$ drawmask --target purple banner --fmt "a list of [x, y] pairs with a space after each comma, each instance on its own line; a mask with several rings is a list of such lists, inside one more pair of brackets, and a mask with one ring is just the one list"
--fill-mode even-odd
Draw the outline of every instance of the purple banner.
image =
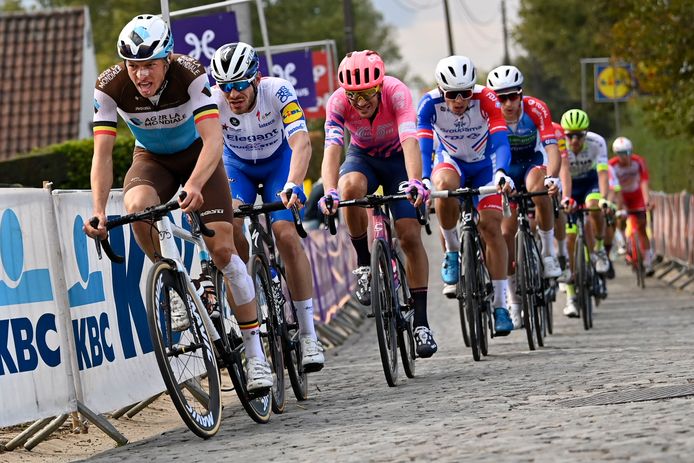
[[[216, 49], [224, 44], [239, 41], [239, 35], [235, 15], [232, 11], [207, 15], [180, 19], [172, 21], [172, 29], [174, 36], [174, 52], [182, 54], [186, 54], [200, 61], [208, 70], [209, 76], [209, 65]], [[210, 82], [214, 83], [210, 76]]]
[[[313, 66], [312, 51], [310, 49], [272, 54], [273, 68], [272, 76], [279, 77], [288, 80], [294, 87], [297, 93], [300, 105], [304, 108], [315, 107], [317, 104], [316, 92], [313, 74]], [[264, 53], [260, 53], [260, 68], [263, 75], [268, 76], [267, 68], [267, 64]]]

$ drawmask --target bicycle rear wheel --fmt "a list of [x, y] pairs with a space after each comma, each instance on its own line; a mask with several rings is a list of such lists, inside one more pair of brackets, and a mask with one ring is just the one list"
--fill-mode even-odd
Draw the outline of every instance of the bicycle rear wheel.
[[[246, 388], [246, 376], [244, 367], [245, 355], [240, 328], [232, 310], [226, 284], [221, 284], [224, 280], [222, 273], [218, 269], [215, 275], [215, 284], [217, 300], [221, 303], [220, 309], [221, 319], [216, 323], [219, 333], [226, 333], [226, 338], [224, 344], [226, 349], [230, 349], [223, 357], [235, 391], [244, 410], [256, 422], [262, 424], [269, 422], [272, 409], [272, 402], [271, 391], [259, 396], [251, 396]], [[266, 356], [268, 352], [264, 344]]]
[[307, 372], [303, 369], [302, 362], [302, 348], [300, 340], [296, 309], [294, 305], [291, 301], [287, 301], [284, 308], [285, 312], [285, 326], [283, 333], [285, 363], [292, 388], [295, 396], [298, 401], [305, 401], [308, 397], [308, 381]]
[[372, 283], [372, 303], [376, 324], [379, 347], [382, 364], [387, 383], [392, 387], [397, 385], [398, 366], [397, 359], [397, 335], [395, 297], [393, 285], [392, 265], [387, 246], [384, 240], [374, 240], [371, 259]]
[[583, 324], [585, 330], [589, 330], [591, 326], [592, 307], [591, 292], [592, 280], [590, 274], [589, 262], [590, 256], [587, 246], [583, 238], [576, 242], [575, 264], [576, 270], [576, 275], [575, 284], [577, 301], [579, 304], [580, 312]]
[[[464, 282], [460, 276], [457, 283], [456, 296], [458, 301], [458, 305], [460, 317], [460, 321], [463, 337], [464, 343], [466, 347], [470, 347], [470, 341], [468, 332], [467, 328], [466, 313]], [[460, 268], [459, 275], [462, 275], [462, 259], [460, 263]]]
[[[146, 299], [148, 324], [154, 352], [163, 379], [173, 403], [179, 414], [188, 428], [199, 437], [207, 439], [218, 433], [221, 421], [221, 395], [219, 375], [212, 343], [197, 307], [194, 303], [194, 297], [184, 285], [178, 272], [167, 261], [158, 261], [150, 269], [147, 281]], [[170, 307], [172, 302], [186, 307], [191, 324], [189, 328], [179, 333], [171, 330]]]
[[273, 374], [272, 401], [272, 410], [276, 413], [283, 413], [286, 405], [283, 344], [281, 331], [283, 315], [276, 307], [276, 303], [273, 293], [273, 288], [268, 266], [260, 256], [256, 255], [253, 260], [252, 273], [256, 291], [256, 300], [258, 311], [262, 316], [259, 320], [261, 324], [261, 338], [265, 345], [265, 351], [270, 353], [268, 358]]
[[634, 256], [632, 259], [632, 264], [635, 268], [637, 279], [637, 285], [643, 289], [645, 289], [645, 270], [643, 261], [643, 257], [640, 245], [640, 240], [637, 231], [633, 231], [632, 234], [633, 251], [632, 256]]
[[407, 285], [405, 268], [400, 257], [396, 258], [397, 263], [398, 275], [400, 283], [396, 291], [398, 304], [400, 312], [398, 319], [398, 346], [400, 350], [400, 355], [405, 373], [408, 378], [415, 378], [415, 369], [416, 349], [413, 331], [414, 315], [414, 311], [413, 302], [409, 296], [409, 289]]
[[517, 288], [520, 293], [523, 315], [523, 320], [525, 327], [528, 344], [530, 350], [535, 350], [536, 328], [535, 317], [536, 311], [532, 308], [535, 304], [535, 298], [532, 285], [532, 270], [530, 261], [531, 257], [524, 238], [524, 234], [520, 229], [516, 235], [516, 272]]
[[542, 261], [539, 250], [537, 241], [532, 237], [529, 239], [526, 238], [526, 244], [527, 254], [530, 258], [529, 263], [532, 270], [532, 280], [531, 287], [534, 297], [534, 303], [532, 307], [533, 313], [533, 318], [535, 325], [534, 331], [536, 336], [537, 346], [544, 347], [544, 337], [546, 332], [544, 324], [544, 309], [546, 304], [545, 281], [542, 275], [543, 271]]
[[483, 304], [480, 298], [477, 265], [475, 249], [473, 243], [473, 237], [471, 232], [464, 232], [462, 240], [462, 270], [461, 277], [463, 284], [463, 292], [466, 312], [465, 316], [468, 323], [468, 332], [473, 358], [476, 362], [480, 360], [482, 353], [483, 338], [485, 334], [482, 317]]

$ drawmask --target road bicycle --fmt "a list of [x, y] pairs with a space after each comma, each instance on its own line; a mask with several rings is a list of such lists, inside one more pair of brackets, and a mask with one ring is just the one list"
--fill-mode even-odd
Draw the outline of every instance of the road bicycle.
[[630, 222], [630, 233], [625, 237], [627, 253], [625, 257], [627, 263], [635, 274], [638, 287], [645, 289], [645, 282], [646, 274], [641, 243], [641, 238], [638, 230], [638, 226], [636, 218], [638, 214], [643, 214], [648, 211], [644, 208], [621, 211], [622, 214], [626, 214], [627, 218]]
[[[107, 220], [107, 230], [139, 221], [148, 222], [157, 232], [161, 248], [148, 274], [145, 296], [148, 324], [155, 357], [171, 400], [184, 422], [192, 432], [203, 438], [212, 437], [219, 429], [221, 418], [221, 387], [218, 367], [226, 367], [240, 401], [251, 418], [258, 423], [265, 423], [271, 418], [271, 388], [251, 392], [246, 389], [245, 354], [240, 330], [232, 312], [223, 275], [212, 262], [202, 236], [212, 237], [215, 233], [205, 226], [197, 213], [189, 214], [191, 230], [176, 225], [169, 216], [170, 212], [181, 208], [177, 199], [166, 203], [148, 208], [143, 211]], [[181, 257], [176, 238], [197, 247], [201, 269], [213, 284], [214, 297], [205, 296], [205, 301], [214, 305], [208, 308], [198, 293]], [[171, 323], [171, 304], [184, 307], [191, 323], [184, 331], [173, 331]], [[108, 239], [96, 240], [97, 252], [100, 259], [102, 248], [113, 263], [122, 263], [126, 260], [113, 250]], [[91, 219], [92, 226], [98, 225], [97, 219]], [[265, 341], [263, 346], [269, 359]], [[260, 312], [257, 319], [263, 320]], [[179, 198], [186, 197], [184, 191]]]
[[597, 306], [607, 296], [605, 280], [603, 276], [598, 274], [595, 268], [591, 251], [588, 245], [585, 230], [585, 214], [598, 211], [607, 214], [606, 208], [593, 208], [581, 207], [576, 210], [567, 213], [567, 225], [576, 225], [576, 238], [574, 252], [574, 281], [576, 296], [584, 329], [589, 331], [593, 326], [593, 298]]
[[[261, 310], [265, 317], [270, 317], [273, 322], [267, 325], [278, 328], [268, 335], [280, 347], [274, 353], [273, 363], [278, 366], [275, 371], [277, 380], [273, 389], [273, 410], [279, 414], [285, 409], [284, 378], [283, 368], [286, 367], [294, 395], [299, 402], [308, 399], [308, 387], [307, 372], [302, 365], [302, 348], [300, 340], [297, 310], [289, 293], [284, 267], [277, 254], [271, 227], [270, 212], [282, 210], [286, 207], [281, 201], [258, 205], [242, 205], [234, 211], [234, 217], [248, 217], [250, 221], [249, 231], [251, 239], [252, 275], [256, 285], [256, 292], [262, 294]], [[302, 225], [302, 220], [297, 207], [293, 206], [291, 210], [297, 233], [302, 238], [308, 236]], [[260, 215], [265, 216], [265, 226], [261, 225]]]
[[546, 334], [552, 331], [552, 309], [553, 283], [544, 277], [544, 268], [539, 247], [531, 227], [529, 214], [533, 197], [549, 195], [547, 191], [533, 192], [520, 191], [513, 194], [509, 199], [517, 204], [517, 216], [518, 226], [515, 238], [516, 255], [515, 256], [517, 291], [520, 297], [522, 306], [522, 318], [530, 351], [535, 350], [537, 346], [543, 347]]
[[[398, 370], [397, 352], [399, 347], [404, 371], [407, 377], [411, 378], [415, 377], [415, 361], [416, 355], [414, 335], [414, 302], [410, 292], [401, 250], [397, 238], [392, 231], [390, 215], [388, 203], [399, 200], [406, 200], [408, 195], [404, 193], [391, 195], [368, 195], [364, 198], [341, 201], [337, 207], [361, 207], [373, 209], [373, 238], [371, 250], [371, 301], [372, 313], [375, 319], [381, 360], [387, 383], [391, 388], [397, 386]], [[332, 234], [336, 233], [334, 215], [325, 215], [327, 226]], [[421, 211], [417, 208], [417, 219], [424, 225], [425, 219]], [[332, 202], [329, 197], [325, 204], [328, 209], [332, 209]]]
[[475, 361], [479, 361], [482, 356], [488, 355], [488, 341], [490, 337], [494, 337], [492, 305], [494, 294], [492, 281], [485, 262], [485, 254], [480, 234], [477, 227], [473, 200], [477, 195], [497, 194], [497, 186], [485, 186], [477, 188], [462, 188], [454, 190], [441, 190], [431, 193], [431, 198], [441, 198], [456, 197], [462, 200], [460, 220], [460, 232], [459, 277], [456, 287], [456, 297], [458, 301], [461, 327], [465, 344], [470, 347]]

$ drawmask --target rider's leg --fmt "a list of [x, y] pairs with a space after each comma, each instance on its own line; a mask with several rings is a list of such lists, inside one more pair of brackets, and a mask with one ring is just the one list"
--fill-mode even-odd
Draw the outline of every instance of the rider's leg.
[[501, 233], [507, 249], [507, 256], [505, 260], [507, 264], [507, 290], [508, 306], [510, 307], [512, 318], [520, 312], [521, 299], [517, 293], [515, 258], [515, 237], [517, 230], [517, 210], [514, 206], [511, 217], [503, 217], [501, 224]]
[[[440, 226], [440, 231], [444, 241], [445, 253], [444, 261], [442, 265], [441, 275], [444, 282], [447, 286], [443, 293], [449, 294], [453, 294], [453, 287], [458, 279], [458, 257], [460, 249], [460, 239], [457, 228], [457, 224], [460, 216], [460, 201], [456, 198], [439, 198], [435, 200], [435, 207]], [[461, 177], [454, 168], [445, 167], [441, 164], [441, 168], [435, 169], [432, 179], [437, 190], [450, 190], [459, 188], [461, 184]]]
[[[554, 247], [554, 218], [551, 200], [549, 196], [537, 196], [532, 198], [536, 208], [536, 217], [539, 230], [538, 230], [542, 243], [542, 256], [555, 256], [556, 254]], [[537, 167], [529, 170], [526, 180], [526, 187], [529, 192], [539, 192], [547, 190], [544, 185], [545, 170], [541, 167]]]
[[[370, 261], [369, 245], [367, 236], [368, 218], [366, 210], [358, 207], [348, 207], [342, 209], [345, 222], [347, 225], [349, 234], [357, 255], [358, 266], [370, 266]], [[338, 187], [340, 195], [343, 200], [355, 199], [363, 197], [367, 194], [367, 180], [365, 175], [359, 172], [349, 172], [339, 179]]]
[[[568, 264], [570, 269], [571, 275], [575, 275], [574, 268], [575, 270], [575, 249], [577, 233], [577, 227], [574, 223], [573, 225], [567, 225], [566, 230], [566, 235], [568, 244], [569, 262]], [[576, 305], [576, 296], [573, 276], [566, 285], [567, 304], [563, 311], [565, 315], [572, 317], [578, 316], [578, 311]]]
[[494, 288], [494, 295], [493, 308], [507, 308], [507, 297], [508, 283], [506, 278], [507, 272], [507, 261], [509, 256], [501, 229], [501, 225], [503, 216], [501, 211], [491, 208], [486, 208], [479, 211], [480, 219], [478, 224], [481, 235], [486, 245], [485, 261], [491, 277]]
[[[155, 189], [148, 185], [138, 185], [132, 187], [125, 192], [124, 197], [124, 203], [127, 213], [139, 212], [148, 207], [155, 206], [168, 199], [160, 199]], [[157, 230], [148, 223], [144, 222], [134, 222], [132, 225], [133, 232], [137, 243], [152, 262], [155, 258], [155, 254], [159, 252], [159, 239]]]
[[[247, 240], [244, 232], [245, 224], [245, 218], [234, 218], [233, 225], [233, 230], [234, 242], [236, 246], [239, 256], [243, 261], [247, 263], [249, 259], [249, 244]], [[237, 200], [233, 200], [234, 207], [238, 207], [242, 202]]]

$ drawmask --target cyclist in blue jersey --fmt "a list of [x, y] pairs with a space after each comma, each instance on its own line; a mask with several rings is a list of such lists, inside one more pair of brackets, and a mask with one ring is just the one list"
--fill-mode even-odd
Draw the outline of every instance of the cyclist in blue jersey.
[[[274, 202], [279, 194], [288, 208], [297, 202], [300, 206], [307, 200], [302, 187], [311, 155], [311, 145], [304, 115], [294, 88], [287, 80], [274, 77], [261, 77], [257, 53], [249, 44], [238, 42], [224, 45], [217, 49], [211, 63], [212, 74], [217, 83], [212, 89], [212, 95], [220, 110], [224, 139], [224, 162], [233, 195], [234, 204], [255, 204], [259, 185], [263, 185], [263, 202]], [[287, 279], [292, 299], [297, 310], [302, 348], [302, 365], [307, 372], [318, 371], [324, 367], [324, 350], [317, 339], [314, 324], [312, 275], [310, 265], [295, 228], [291, 212], [284, 210], [271, 213], [272, 230], [276, 238], [277, 247], [287, 270]], [[248, 260], [248, 244], [243, 233], [243, 219], [236, 219], [234, 226], [234, 234], [241, 256]]]
[[[84, 231], [91, 237], [106, 238], [106, 207], [113, 180], [113, 153], [118, 113], [128, 125], [136, 139], [132, 164], [124, 179], [123, 200], [128, 214], [168, 201], [182, 186], [187, 195], [181, 202], [183, 212], [199, 211], [204, 223], [215, 232], [215, 237], [204, 237], [215, 264], [225, 275], [233, 301], [234, 311], [242, 330], [247, 360], [247, 388], [251, 391], [271, 387], [274, 381], [260, 342], [253, 282], [234, 245], [232, 220], [233, 216], [232, 202], [222, 161], [222, 137], [218, 109], [213, 100], [204, 67], [190, 56], [173, 54], [173, 37], [166, 22], [154, 15], [139, 15], [129, 22], [120, 33], [117, 45], [118, 52], [123, 61], [109, 68], [98, 77], [94, 94], [94, 151], [91, 173], [93, 216], [99, 219], [96, 229], [88, 222], [84, 224]], [[156, 230], [146, 223], [136, 222], [132, 226], [137, 242], [150, 259], [154, 260], [159, 242]], [[172, 329], [182, 331], [191, 326], [187, 311], [177, 297], [171, 304]]]
[[[533, 192], [548, 190], [550, 195], [557, 196], [559, 192], [559, 176], [562, 162], [549, 109], [543, 101], [523, 94], [523, 74], [514, 66], [503, 65], [492, 70], [487, 76], [487, 86], [495, 92], [501, 105], [501, 111], [506, 122], [508, 137], [511, 149], [511, 158], [508, 172], [518, 189]], [[550, 198], [546, 196], [537, 196], [532, 198], [535, 205], [539, 236], [542, 244], [541, 251], [545, 278], [555, 278], [563, 274], [556, 255], [554, 241], [554, 216]], [[516, 328], [521, 327], [521, 301], [516, 291], [515, 268], [514, 260], [515, 252], [515, 237], [517, 229], [517, 215], [514, 208], [513, 216], [503, 219], [502, 230], [509, 252], [508, 276], [511, 316]], [[569, 175], [568, 162], [563, 162], [562, 176], [566, 179]]]
[[[505, 179], [507, 192], [513, 188], [513, 181], [506, 173], [510, 156], [506, 127], [495, 93], [482, 85], [476, 85], [476, 73], [474, 65], [467, 56], [450, 56], [439, 61], [435, 71], [438, 87], [424, 95], [418, 106], [418, 137], [423, 159], [423, 178], [430, 179], [438, 190], [498, 185], [501, 179]], [[506, 272], [508, 252], [501, 233], [502, 210], [500, 194], [482, 196], [476, 203], [479, 214], [479, 228], [486, 245], [486, 260], [494, 288], [494, 302], [495, 331], [497, 335], [508, 335], [513, 328], [507, 307], [506, 296], [507, 287]], [[444, 239], [446, 252], [441, 273], [445, 285], [444, 294], [454, 298], [458, 279], [460, 240], [456, 226], [460, 215], [460, 204], [457, 198], [436, 199], [435, 207]], [[434, 132], [440, 142], [436, 151], [432, 168]]]

